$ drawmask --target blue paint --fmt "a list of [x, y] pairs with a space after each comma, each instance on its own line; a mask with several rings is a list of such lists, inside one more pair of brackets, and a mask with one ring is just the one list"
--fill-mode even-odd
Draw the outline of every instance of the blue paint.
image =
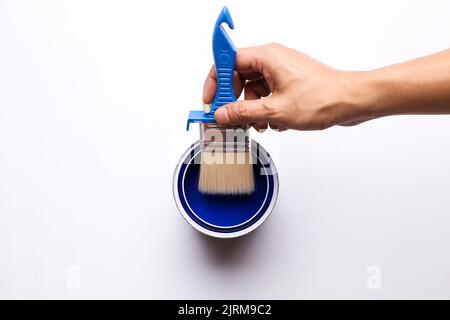
[[[247, 196], [231, 196], [203, 195], [198, 190], [198, 182], [200, 165], [198, 164], [200, 155], [198, 144], [191, 152], [187, 154], [186, 159], [182, 159], [183, 163], [178, 176], [178, 196], [185, 211], [190, 217], [194, 221], [203, 227], [209, 230], [219, 232], [236, 232], [247, 228], [260, 219], [266, 212], [274, 195], [274, 176], [261, 174], [261, 171], [265, 172], [264, 167], [268, 168], [269, 166], [263, 164], [256, 153], [253, 153], [254, 159], [258, 159], [256, 164], [253, 165], [255, 176], [255, 192]], [[252, 150], [257, 150], [257, 143], [253, 142]]]

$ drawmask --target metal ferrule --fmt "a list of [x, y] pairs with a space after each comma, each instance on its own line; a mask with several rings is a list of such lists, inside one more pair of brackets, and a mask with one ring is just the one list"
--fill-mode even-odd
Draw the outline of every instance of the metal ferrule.
[[200, 140], [201, 144], [200, 146], [202, 151], [229, 152], [244, 152], [250, 150], [250, 146], [249, 125], [230, 126], [226, 126], [216, 123], [200, 123]]

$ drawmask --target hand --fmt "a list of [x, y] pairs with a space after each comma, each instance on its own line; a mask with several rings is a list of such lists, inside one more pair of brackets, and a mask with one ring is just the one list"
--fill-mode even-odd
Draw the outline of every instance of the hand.
[[[231, 125], [249, 123], [257, 129], [265, 129], [269, 126], [274, 129], [284, 130], [288, 129], [307, 130], [325, 129], [334, 125], [354, 125], [373, 118], [377, 116], [368, 113], [364, 105], [364, 97], [357, 88], [362, 72], [344, 72], [333, 69], [313, 59], [305, 54], [278, 44], [268, 44], [263, 46], [240, 49], [237, 52], [234, 82], [235, 94], [238, 98], [244, 89], [245, 99], [221, 107], [215, 113], [216, 120], [220, 123]], [[217, 84], [215, 67], [213, 66], [205, 82], [203, 96], [204, 103], [211, 103], [214, 98]]]

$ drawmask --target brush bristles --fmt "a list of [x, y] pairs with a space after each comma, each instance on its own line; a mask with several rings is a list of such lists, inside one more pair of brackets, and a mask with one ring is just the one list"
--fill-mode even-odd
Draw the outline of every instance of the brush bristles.
[[251, 152], [246, 151], [236, 152], [215, 152], [203, 151], [201, 157], [200, 174], [198, 188], [201, 193], [213, 195], [248, 195], [255, 191], [255, 185]]

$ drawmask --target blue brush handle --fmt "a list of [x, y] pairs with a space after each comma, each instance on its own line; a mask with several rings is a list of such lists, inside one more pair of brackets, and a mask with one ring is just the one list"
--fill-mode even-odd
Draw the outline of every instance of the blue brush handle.
[[217, 78], [217, 88], [215, 97], [211, 105], [209, 115], [213, 115], [218, 108], [228, 103], [236, 101], [234, 93], [233, 78], [236, 60], [236, 48], [221, 24], [225, 22], [233, 30], [234, 26], [231, 15], [226, 5], [222, 10], [217, 20], [213, 34], [213, 52]]
[[228, 103], [236, 101], [236, 98], [234, 94], [233, 79], [236, 59], [236, 49], [233, 43], [221, 25], [225, 23], [232, 29], [234, 29], [234, 25], [230, 14], [226, 5], [222, 10], [216, 22], [213, 34], [213, 52], [217, 76], [217, 85], [216, 94], [208, 113], [198, 110], [190, 111], [187, 122], [186, 130], [189, 130], [190, 124], [193, 123], [215, 123], [214, 113], [218, 108]]

